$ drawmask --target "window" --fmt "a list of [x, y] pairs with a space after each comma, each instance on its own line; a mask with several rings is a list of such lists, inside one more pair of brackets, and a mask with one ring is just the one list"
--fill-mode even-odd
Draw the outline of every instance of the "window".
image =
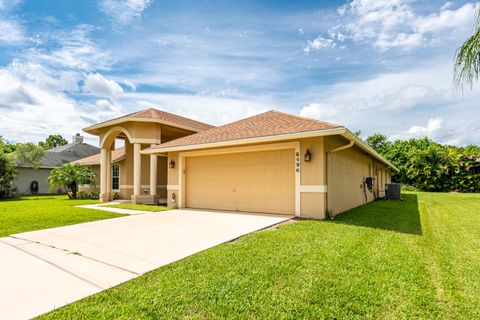
[[119, 191], [119, 182], [120, 178], [119, 169], [120, 171], [119, 166], [118, 164], [114, 164], [113, 166], [112, 164], [112, 190], [115, 191]]

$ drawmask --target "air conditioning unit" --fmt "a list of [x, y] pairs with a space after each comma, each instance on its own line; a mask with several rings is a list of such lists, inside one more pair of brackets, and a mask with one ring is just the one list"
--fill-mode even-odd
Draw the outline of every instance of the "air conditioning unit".
[[401, 198], [401, 184], [397, 183], [389, 183], [385, 185], [386, 194], [386, 198], [389, 200], [400, 200]]

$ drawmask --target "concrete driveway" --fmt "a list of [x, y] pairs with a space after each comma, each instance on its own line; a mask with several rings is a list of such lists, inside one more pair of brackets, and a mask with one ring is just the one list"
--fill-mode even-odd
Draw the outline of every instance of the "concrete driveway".
[[146, 272], [222, 243], [287, 220], [292, 217], [280, 216], [193, 210], [174, 210], [164, 212], [135, 215], [19, 234], [0, 239], [0, 319], [26, 319], [36, 316], [136, 277]]

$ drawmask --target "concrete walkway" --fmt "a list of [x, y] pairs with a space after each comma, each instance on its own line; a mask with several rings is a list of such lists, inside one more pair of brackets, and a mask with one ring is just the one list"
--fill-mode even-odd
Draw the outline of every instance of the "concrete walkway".
[[130, 215], [136, 215], [140, 214], [151, 213], [151, 211], [132, 210], [130, 209], [115, 208], [107, 207], [110, 205], [122, 204], [126, 203], [130, 203], [130, 201], [115, 201], [111, 202], [103, 203], [75, 206], [81, 208], [94, 209], [104, 211], [113, 212], [121, 214]]
[[146, 272], [255, 231], [286, 221], [293, 217], [254, 214], [224, 213], [212, 211], [189, 210], [174, 210], [162, 212], [139, 214], [123, 217], [13, 235], [5, 238], [0, 238], [0, 319], [28, 319], [134, 278]]

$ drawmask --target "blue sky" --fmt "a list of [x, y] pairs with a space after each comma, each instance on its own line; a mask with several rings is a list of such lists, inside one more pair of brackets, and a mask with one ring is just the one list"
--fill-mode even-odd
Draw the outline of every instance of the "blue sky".
[[[275, 109], [337, 123], [362, 132], [364, 136], [377, 132], [384, 133], [392, 139], [427, 136], [441, 142], [460, 145], [480, 144], [480, 86], [462, 97], [452, 90], [452, 66], [455, 49], [472, 33], [476, 1], [366, 0], [328, 1], [237, 1], [81, 0], [0, 0], [0, 134], [12, 141], [38, 141], [53, 133], [70, 136], [93, 123], [149, 107], [154, 107], [216, 125], [220, 125], [268, 110]], [[95, 137], [88, 137], [88, 142], [97, 143]]]

